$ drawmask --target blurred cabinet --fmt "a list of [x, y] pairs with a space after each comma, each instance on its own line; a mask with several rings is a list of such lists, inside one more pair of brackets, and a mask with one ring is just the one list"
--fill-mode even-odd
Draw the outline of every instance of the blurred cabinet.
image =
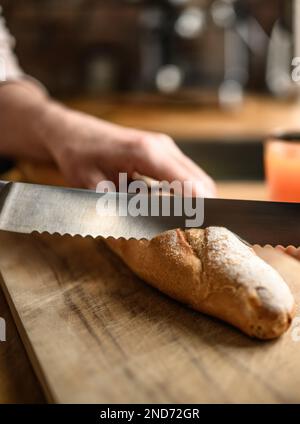
[[[262, 2], [254, 0], [101, 0], [1, 0], [8, 24], [17, 41], [17, 53], [25, 70], [43, 82], [53, 94], [61, 96], [76, 94], [99, 94], [116, 91], [159, 91], [164, 94], [173, 95], [173, 99], [186, 101], [194, 100], [194, 89], [209, 90], [218, 90], [225, 79], [233, 79], [244, 88], [266, 90], [265, 79], [268, 38], [276, 21], [287, 11], [281, 6], [292, 1], [268, 0]], [[230, 84], [226, 89], [224, 94], [231, 94], [237, 86]]]

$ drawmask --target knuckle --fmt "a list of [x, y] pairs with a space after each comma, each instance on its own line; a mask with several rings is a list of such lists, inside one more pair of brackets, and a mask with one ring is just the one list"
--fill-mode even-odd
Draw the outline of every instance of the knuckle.
[[166, 134], [162, 133], [160, 133], [158, 134], [161, 140], [162, 141], [167, 144], [170, 145], [171, 145], [175, 144], [172, 138]]
[[136, 153], [144, 155], [149, 153], [152, 144], [152, 140], [151, 136], [145, 135], [143, 135], [137, 139], [135, 145], [135, 147]]

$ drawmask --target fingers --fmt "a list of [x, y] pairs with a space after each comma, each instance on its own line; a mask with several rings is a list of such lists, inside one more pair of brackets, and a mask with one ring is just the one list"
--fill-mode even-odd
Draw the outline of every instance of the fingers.
[[183, 153], [171, 138], [163, 134], [159, 136], [168, 143], [170, 149], [173, 154], [181, 164], [184, 167], [189, 170], [193, 174], [195, 179], [202, 181], [205, 187], [206, 195], [210, 194], [210, 197], [215, 197], [217, 193], [216, 186], [214, 182], [211, 177], [207, 174], [191, 159], [184, 154]]
[[91, 168], [86, 170], [86, 173], [84, 181], [84, 187], [91, 190], [96, 190], [99, 183], [108, 180], [107, 176], [100, 170], [97, 168]]
[[169, 182], [178, 181], [182, 184], [187, 181], [194, 184], [193, 195], [211, 197], [215, 195], [215, 185], [209, 176], [190, 159], [183, 154], [171, 138], [166, 135], [140, 131], [112, 125], [81, 115], [76, 114], [75, 119], [70, 126], [75, 137], [67, 137], [64, 146], [56, 156], [57, 163], [70, 184], [76, 187], [95, 189], [100, 181], [107, 180], [117, 183], [120, 172], [126, 172], [130, 179], [135, 171], [139, 173], [160, 181], [165, 180]]
[[196, 176], [186, 167], [181, 164], [178, 160], [171, 156], [169, 156], [167, 160], [164, 161], [163, 158], [153, 158], [149, 155], [142, 159], [140, 163], [141, 168], [139, 168], [139, 172], [144, 174], [149, 175], [153, 178], [159, 181], [165, 180], [169, 182], [178, 181], [183, 184], [186, 182], [193, 184], [192, 189], [192, 195], [204, 196], [212, 193], [207, 187], [205, 180], [203, 178]]
[[215, 185], [209, 176], [190, 159], [186, 157], [169, 137], [162, 135], [153, 134], [144, 134], [134, 154], [136, 159], [137, 169], [139, 173], [161, 181], [166, 180], [170, 182], [177, 180], [183, 183], [189, 181], [194, 183], [193, 191], [193, 195], [212, 197], [216, 195]]
[[97, 167], [88, 163], [85, 164], [81, 163], [80, 166], [74, 167], [63, 167], [62, 171], [65, 177], [69, 184], [73, 187], [80, 188], [84, 188], [92, 190], [96, 190], [97, 186], [100, 182], [108, 179], [104, 173]]
[[[187, 170], [192, 174], [195, 180], [200, 181], [202, 182], [204, 189], [204, 195], [207, 197], [216, 197], [217, 193], [216, 186], [214, 182], [211, 177], [210, 177], [197, 165], [191, 159], [186, 156], [178, 149], [178, 153], [177, 151], [176, 156], [177, 159], [181, 164]], [[198, 193], [199, 196], [202, 193]]]

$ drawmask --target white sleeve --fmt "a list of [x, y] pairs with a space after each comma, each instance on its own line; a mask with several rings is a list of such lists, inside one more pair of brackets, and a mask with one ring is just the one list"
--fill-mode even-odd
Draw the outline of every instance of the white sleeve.
[[0, 83], [1, 83], [22, 78], [25, 76], [23, 71], [19, 65], [17, 58], [13, 51], [15, 43], [15, 39], [11, 35], [6, 27], [5, 21], [2, 15], [1, 5], [0, 7]]

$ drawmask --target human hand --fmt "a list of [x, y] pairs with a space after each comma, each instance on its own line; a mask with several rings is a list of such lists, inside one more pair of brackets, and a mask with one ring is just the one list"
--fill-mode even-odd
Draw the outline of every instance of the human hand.
[[136, 173], [147, 176], [160, 181], [165, 180], [170, 182], [176, 180], [182, 182], [187, 181], [200, 182], [200, 189], [196, 194], [208, 197], [216, 196], [216, 189], [213, 180], [189, 158], [182, 153], [171, 138], [163, 134], [142, 131], [123, 127], [109, 123], [85, 114], [67, 109], [54, 103], [47, 113], [47, 129], [44, 139], [50, 153], [68, 182], [74, 186], [95, 189], [99, 182], [107, 179], [117, 183], [120, 172], [127, 172], [129, 179]]

